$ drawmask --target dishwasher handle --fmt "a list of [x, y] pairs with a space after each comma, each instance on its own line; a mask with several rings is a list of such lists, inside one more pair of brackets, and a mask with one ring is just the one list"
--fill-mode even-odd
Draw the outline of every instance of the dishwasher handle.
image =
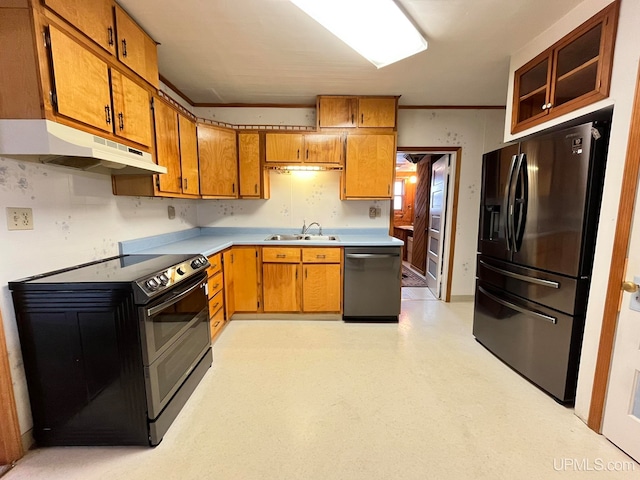
[[398, 257], [401, 255], [397, 253], [391, 253], [389, 254], [345, 254], [346, 257], [349, 258], [368, 259], [371, 258], [389, 258]]

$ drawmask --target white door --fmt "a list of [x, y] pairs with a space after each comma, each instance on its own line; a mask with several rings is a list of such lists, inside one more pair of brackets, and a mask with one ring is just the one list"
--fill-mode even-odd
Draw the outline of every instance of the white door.
[[443, 268], [442, 261], [443, 255], [446, 209], [447, 190], [448, 182], [448, 167], [450, 155], [445, 155], [431, 165], [431, 183], [429, 209], [427, 237], [426, 279], [428, 287], [437, 299], [441, 297], [441, 280]]
[[[636, 460], [640, 462], [640, 311], [633, 310], [629, 307], [640, 309], [640, 290], [634, 293], [624, 293], [618, 320], [604, 412], [603, 435]], [[637, 196], [628, 253], [627, 274], [626, 280], [634, 282], [634, 276], [640, 276], [640, 204]], [[636, 278], [635, 283], [640, 283], [640, 278]]]

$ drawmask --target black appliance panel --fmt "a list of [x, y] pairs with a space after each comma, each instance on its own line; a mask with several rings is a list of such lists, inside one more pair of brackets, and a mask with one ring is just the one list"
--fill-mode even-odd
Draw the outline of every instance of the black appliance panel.
[[522, 164], [521, 172], [525, 172], [526, 188], [519, 204], [516, 196], [514, 209], [516, 216], [521, 208], [526, 217], [520, 232], [515, 231], [515, 236], [519, 243], [513, 254], [513, 263], [575, 277], [581, 274], [580, 270], [585, 221], [591, 154], [592, 123], [540, 137], [521, 143]]
[[515, 144], [483, 155], [482, 186], [480, 212], [480, 223], [478, 245], [478, 252], [497, 258], [510, 259], [510, 253], [507, 245], [506, 232], [506, 225], [507, 217], [505, 208], [506, 204], [506, 194], [508, 190], [510, 175], [517, 159], [519, 152], [519, 145]]
[[493, 288], [491, 285], [478, 281], [476, 291], [473, 333], [477, 340], [504, 362], [562, 402], [574, 401], [577, 378], [577, 368], [584, 325], [584, 317], [572, 317]]
[[481, 255], [477, 259], [477, 278], [507, 292], [570, 315], [584, 315], [586, 311], [586, 291], [588, 287], [588, 279], [578, 279], [559, 275], [534, 269], [523, 267]]

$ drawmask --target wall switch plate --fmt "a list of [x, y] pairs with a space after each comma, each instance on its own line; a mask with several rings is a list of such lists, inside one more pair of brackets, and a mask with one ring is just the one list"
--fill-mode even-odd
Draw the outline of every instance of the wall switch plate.
[[376, 217], [376, 207], [374, 206], [370, 207], [369, 208], [369, 218], [373, 218], [372, 219]]
[[168, 218], [170, 219], [174, 219], [175, 217], [175, 207], [171, 206], [168, 206]]
[[7, 225], [8, 230], [33, 230], [33, 216], [32, 209], [30, 208], [6, 207]]
[[[629, 307], [632, 310], [636, 311], [640, 311], [640, 290], [633, 293], [631, 295]], [[634, 276], [634, 283], [639, 284], [640, 280], [640, 276]]]

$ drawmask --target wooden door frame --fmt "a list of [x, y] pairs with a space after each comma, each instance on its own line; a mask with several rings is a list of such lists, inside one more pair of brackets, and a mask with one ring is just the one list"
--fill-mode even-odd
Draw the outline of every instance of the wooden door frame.
[[628, 142], [622, 181], [614, 240], [604, 309], [592, 389], [591, 394], [591, 400], [587, 424], [593, 430], [601, 434], [603, 417], [616, 329], [622, 297], [621, 285], [625, 278], [629, 243], [631, 234], [633, 216], [638, 188], [638, 175], [640, 171], [640, 67], [637, 76], [631, 122], [629, 129]]
[[[451, 291], [455, 245], [457, 222], [459, 192], [460, 174], [462, 163], [462, 147], [405, 147], [397, 146], [397, 152], [417, 152], [429, 154], [443, 153], [444, 154], [455, 154], [455, 174], [454, 181], [450, 183], [450, 188], [453, 188], [452, 204], [447, 208], [451, 207], [451, 225], [449, 231], [451, 236], [449, 244], [447, 274], [445, 302], [451, 302]], [[392, 223], [391, 227], [393, 227], [393, 199], [391, 199], [391, 213]], [[445, 226], [445, 234], [447, 229]]]
[[10, 465], [24, 455], [12, 383], [2, 317], [1, 311], [0, 314], [0, 464]]

